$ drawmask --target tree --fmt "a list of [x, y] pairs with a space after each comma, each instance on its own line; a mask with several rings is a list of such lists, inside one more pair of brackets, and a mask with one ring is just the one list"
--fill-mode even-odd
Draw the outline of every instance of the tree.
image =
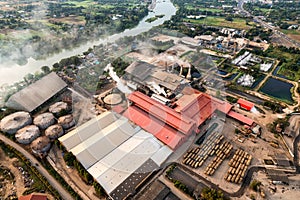
[[233, 20], [234, 19], [230, 16], [228, 16], [224, 19], [227, 21], [228, 21], [232, 22]]
[[209, 188], [206, 187], [202, 189], [201, 194], [201, 199], [204, 200], [225, 200], [229, 199], [227, 196], [226, 198], [220, 189], [219, 191]]
[[255, 180], [252, 181], [249, 187], [253, 190], [257, 192], [259, 191], [259, 188], [261, 184], [261, 182], [255, 179]]
[[45, 74], [51, 73], [49, 72], [51, 71], [50, 68], [48, 66], [44, 66], [42, 67], [41, 68], [42, 72]]

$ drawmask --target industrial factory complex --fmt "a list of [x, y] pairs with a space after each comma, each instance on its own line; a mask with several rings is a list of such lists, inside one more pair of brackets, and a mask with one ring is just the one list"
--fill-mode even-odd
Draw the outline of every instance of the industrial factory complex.
[[[253, 120], [232, 110], [233, 106], [231, 104], [194, 89], [187, 84], [187, 79], [175, 73], [170, 73], [164, 69], [148, 63], [139, 61], [132, 64], [125, 70], [126, 74], [124, 79], [125, 85], [131, 89], [131, 93], [125, 94], [126, 98], [123, 101], [120, 94], [114, 93], [107, 94], [103, 102], [105, 104], [112, 104], [108, 107], [113, 111], [107, 111], [101, 114], [59, 138], [60, 142], [67, 150], [72, 153], [83, 166], [113, 199], [123, 199], [131, 196], [135, 194], [137, 190], [151, 175], [168, 162], [168, 158], [184, 143], [187, 141], [190, 136], [199, 134], [204, 124], [214, 116], [219, 114], [233, 118], [241, 123], [250, 126], [254, 124]], [[113, 101], [112, 96], [116, 96], [116, 101]]]
[[[205, 62], [206, 58], [194, 56], [192, 61], [183, 58], [186, 52], [190, 53], [193, 40], [185, 38], [162, 53], [149, 56], [133, 50], [126, 55], [131, 59], [133, 55], [141, 58], [125, 64], [122, 70], [122, 78], [117, 75], [116, 70], [110, 62], [104, 69], [105, 73], [99, 77], [102, 85], [96, 94], [92, 94], [79, 84], [72, 82], [73, 78], [68, 77], [62, 72], [52, 72], [11, 96], [6, 103], [6, 107], [14, 110], [0, 121], [0, 130], [40, 159], [45, 159], [67, 182], [72, 181], [71, 187], [84, 199], [89, 195], [94, 195], [97, 187], [103, 189], [103, 193], [113, 199], [188, 199], [185, 195], [197, 199], [200, 190], [205, 187], [209, 187], [220, 190], [227, 196], [242, 195], [239, 191], [245, 189], [245, 185], [249, 184], [254, 171], [264, 169], [260, 167], [277, 159], [276, 165], [290, 171], [295, 169], [289, 165], [287, 156], [277, 154], [279, 143], [268, 138], [261, 138], [262, 132], [266, 131], [264, 122], [257, 120], [266, 118], [264, 111], [259, 112], [256, 108], [257, 102], [250, 98], [244, 99], [242, 95], [230, 94], [221, 90], [225, 85], [217, 74], [216, 68], [204, 66], [202, 70], [194, 66]], [[92, 191], [84, 191], [77, 184], [84, 184], [87, 188], [94, 184]], [[276, 183], [278, 177], [269, 176]], [[203, 36], [202, 40], [208, 42], [209, 38]], [[286, 183], [287, 176], [282, 175]], [[73, 75], [77, 73], [74, 68]], [[84, 179], [83, 183], [77, 182]]]

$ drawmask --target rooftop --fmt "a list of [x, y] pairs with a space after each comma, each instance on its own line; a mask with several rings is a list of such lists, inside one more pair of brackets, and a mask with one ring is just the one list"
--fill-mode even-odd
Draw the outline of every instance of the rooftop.
[[[153, 135], [141, 129], [140, 127], [134, 126], [124, 117], [110, 112], [106, 112], [87, 122], [76, 129], [59, 138], [59, 141], [65, 146], [68, 151], [71, 151], [92, 176], [98, 181], [108, 194], [112, 194], [115, 189], [119, 188], [119, 195], [127, 196], [132, 190], [123, 189], [118, 186], [121, 185], [130, 177], [142, 166], [149, 162], [153, 163], [154, 169], [150, 168], [142, 167], [149, 173], [158, 168], [165, 161], [172, 152], [172, 150], [167, 147], [153, 136]], [[142, 180], [129, 183], [132, 187], [133, 190]], [[138, 175], [138, 177], [144, 177], [144, 175]], [[147, 164], [146, 166], [151, 166]]]
[[62, 90], [67, 87], [67, 85], [56, 73], [52, 72], [42, 78], [16, 93], [9, 98], [6, 104], [7, 107], [12, 108], [17, 110], [21, 110], [31, 112], [40, 106], [56, 94]]
[[128, 100], [129, 100], [134, 103], [134, 105], [140, 108], [161, 121], [178, 130], [184, 134], [190, 135], [195, 129], [195, 122], [187, 116], [182, 115], [171, 108], [158, 102], [144, 94], [140, 92], [133, 92], [128, 96]]

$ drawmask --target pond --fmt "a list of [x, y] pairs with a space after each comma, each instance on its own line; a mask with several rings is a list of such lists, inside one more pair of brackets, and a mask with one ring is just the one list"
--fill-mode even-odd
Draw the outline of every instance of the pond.
[[255, 78], [255, 81], [251, 87], [251, 89], [252, 89], [256, 88], [259, 84], [265, 77], [265, 75], [260, 75], [259, 77]]
[[289, 83], [273, 78], [268, 78], [265, 83], [260, 89], [259, 91], [268, 95], [272, 97], [274, 97], [278, 99], [285, 100], [291, 102], [293, 102], [291, 91], [290, 91], [293, 86], [293, 84]]
[[286, 76], [276, 73], [280, 70], [281, 66], [277, 66], [273, 72], [272, 75], [275, 76], [280, 77], [286, 79], [288, 79]]
[[228, 81], [232, 81], [238, 74], [239, 73], [235, 73], [227, 77], [223, 78], [223, 80]]
[[225, 75], [229, 73], [228, 72], [220, 70], [217, 70], [217, 73], [221, 75]]

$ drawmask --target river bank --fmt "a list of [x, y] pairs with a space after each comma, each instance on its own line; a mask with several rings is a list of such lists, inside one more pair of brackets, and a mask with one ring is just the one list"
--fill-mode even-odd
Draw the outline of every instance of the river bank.
[[[111, 43], [116, 41], [118, 39], [127, 36], [134, 36], [144, 32], [149, 31], [153, 27], [160, 25], [171, 18], [176, 13], [176, 9], [174, 5], [169, 0], [156, 2], [156, 5], [152, 12], [149, 12], [147, 16], [141, 20], [139, 24], [135, 28], [129, 29], [124, 30], [123, 32], [112, 35], [105, 38], [100, 38], [99, 40], [93, 41], [88, 42], [70, 50], [63, 50], [59, 53], [51, 56], [46, 59], [42, 60], [36, 60], [30, 57], [27, 61], [27, 64], [21, 65], [11, 61], [6, 63], [0, 64], [0, 85], [10, 85], [14, 83], [22, 80], [24, 76], [30, 73], [34, 74], [36, 71], [40, 71], [42, 66], [51, 66], [55, 63], [59, 62], [61, 59], [81, 54], [86, 51], [90, 48], [102, 44]], [[156, 15], [164, 15], [164, 17], [160, 18], [155, 21], [150, 23], [145, 21], [153, 17]]]

